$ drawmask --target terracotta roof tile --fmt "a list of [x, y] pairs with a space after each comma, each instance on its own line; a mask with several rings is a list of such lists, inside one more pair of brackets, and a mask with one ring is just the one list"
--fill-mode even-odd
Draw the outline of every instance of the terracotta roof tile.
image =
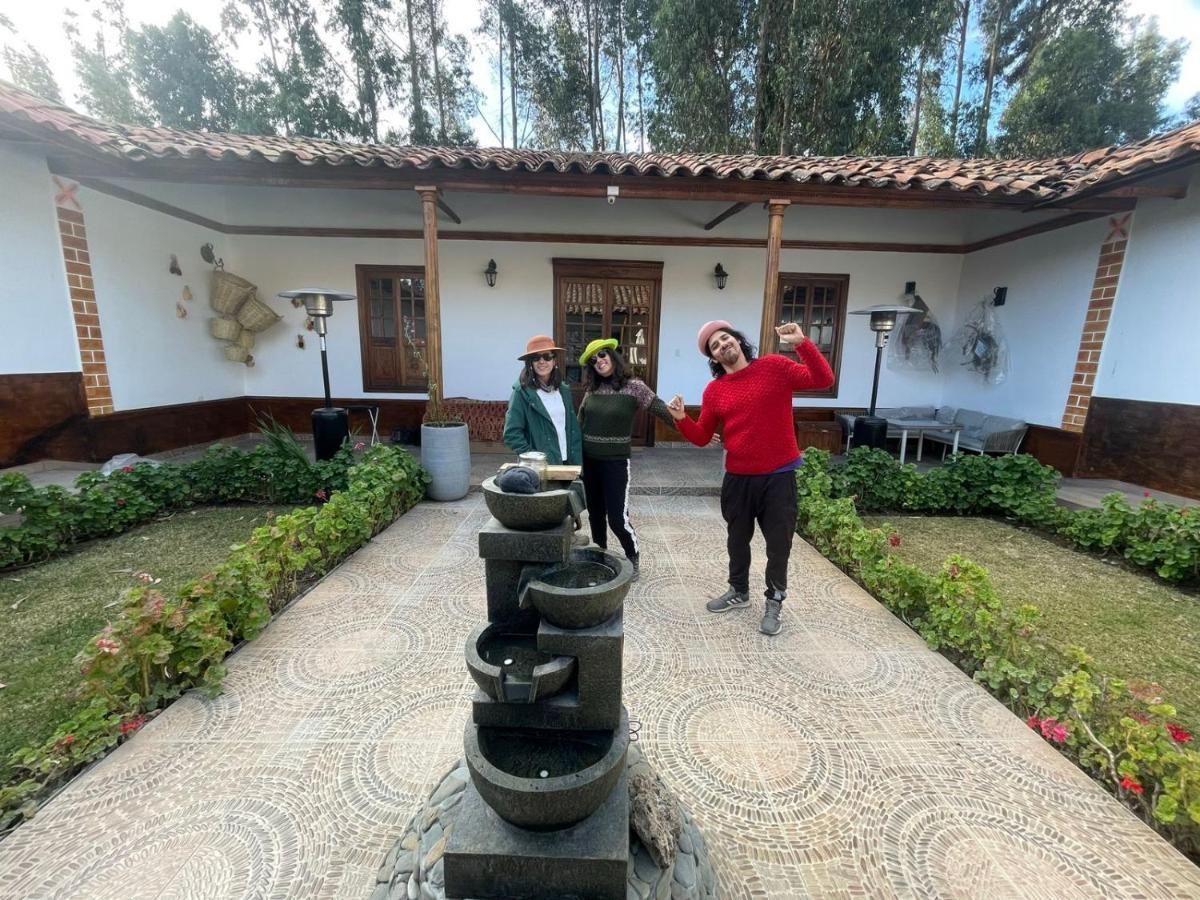
[[1200, 155], [1200, 121], [1134, 144], [1099, 148], [1064, 158], [1036, 160], [948, 159], [925, 157], [799, 157], [746, 155], [574, 153], [502, 148], [444, 148], [362, 144], [321, 139], [200, 132], [106, 124], [0, 81], [0, 121], [86, 153], [137, 162], [150, 159], [233, 160], [296, 163], [307, 166], [351, 166], [425, 170], [462, 169], [760, 180], [968, 193], [973, 195], [1024, 197], [1035, 203], [1057, 200], [1163, 164]]

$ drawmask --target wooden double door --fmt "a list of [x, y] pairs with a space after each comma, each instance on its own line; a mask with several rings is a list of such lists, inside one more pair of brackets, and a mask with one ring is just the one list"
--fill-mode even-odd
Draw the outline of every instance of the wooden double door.
[[[566, 376], [577, 409], [582, 399], [584, 388], [584, 373], [578, 359], [589, 342], [599, 338], [616, 338], [620, 352], [632, 374], [657, 391], [658, 334], [663, 263], [656, 262], [567, 259], [555, 258], [553, 262], [555, 287], [555, 339], [566, 351]], [[652, 417], [642, 411], [634, 421], [633, 440], [636, 445], [653, 445], [654, 426]]]

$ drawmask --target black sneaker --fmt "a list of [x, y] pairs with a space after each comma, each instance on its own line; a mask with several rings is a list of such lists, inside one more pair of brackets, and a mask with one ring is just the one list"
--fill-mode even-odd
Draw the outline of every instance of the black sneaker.
[[629, 557], [628, 560], [631, 564], [633, 569], [633, 574], [630, 582], [637, 582], [640, 576], [640, 559], [637, 555], [633, 557]]

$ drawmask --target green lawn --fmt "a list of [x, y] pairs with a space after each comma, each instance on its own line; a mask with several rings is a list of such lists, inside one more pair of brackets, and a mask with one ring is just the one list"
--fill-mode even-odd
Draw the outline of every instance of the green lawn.
[[167, 593], [212, 569], [227, 556], [231, 545], [245, 540], [253, 528], [265, 522], [270, 506], [228, 506], [183, 511], [115, 537], [91, 542], [70, 554], [32, 567], [0, 573], [0, 630], [7, 642], [0, 664], [0, 774], [13, 750], [42, 742], [81, 705], [73, 695], [81, 678], [73, 661], [80, 649], [119, 609], [122, 592], [138, 584], [133, 575], [147, 571], [162, 580], [158, 587]]
[[1200, 597], [1108, 561], [1069, 548], [1031, 532], [995, 520], [978, 518], [892, 516], [867, 519], [870, 526], [889, 522], [902, 541], [895, 551], [900, 557], [925, 569], [936, 570], [950, 553], [958, 553], [987, 568], [1003, 601], [1014, 606], [1030, 602], [1043, 612], [1038, 639], [1051, 647], [1079, 644], [1095, 657], [1098, 669], [1117, 676], [1161, 684], [1164, 698], [1179, 708], [1179, 719], [1193, 731], [1200, 731]]

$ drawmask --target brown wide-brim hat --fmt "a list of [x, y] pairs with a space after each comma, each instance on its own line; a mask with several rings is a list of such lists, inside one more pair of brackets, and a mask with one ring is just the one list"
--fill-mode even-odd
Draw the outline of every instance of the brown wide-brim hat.
[[541, 353], [555, 351], [553, 352], [565, 353], [564, 349], [555, 345], [553, 338], [546, 335], [535, 335], [528, 340], [526, 350], [518, 359], [523, 361], [533, 355]]

